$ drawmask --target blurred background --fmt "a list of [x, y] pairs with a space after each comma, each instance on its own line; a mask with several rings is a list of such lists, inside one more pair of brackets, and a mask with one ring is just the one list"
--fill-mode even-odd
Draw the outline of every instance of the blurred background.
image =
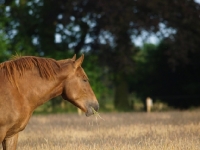
[[[157, 111], [176, 109], [191, 109], [200, 107], [200, 5], [198, 0], [153, 0], [149, 1], [143, 0], [115, 0], [111, 1], [107, 0], [0, 0], [0, 62], [8, 60], [13, 55], [32, 55], [57, 59], [63, 59], [71, 57], [76, 53], [79, 57], [83, 52], [85, 55], [83, 66], [90, 80], [91, 85], [100, 103], [101, 111], [142, 111], [146, 110], [146, 100], [149, 96], [153, 101], [153, 106], [152, 110]], [[56, 98], [37, 109], [37, 112], [57, 112], [76, 111], [75, 107], [65, 101], [62, 101], [61, 97]]]

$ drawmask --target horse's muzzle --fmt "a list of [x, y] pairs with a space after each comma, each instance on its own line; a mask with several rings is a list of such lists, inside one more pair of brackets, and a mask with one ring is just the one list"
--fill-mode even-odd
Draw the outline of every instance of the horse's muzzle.
[[97, 103], [89, 103], [87, 106], [87, 110], [85, 114], [86, 114], [87, 117], [93, 115], [95, 112], [96, 111], [100, 110], [99, 109], [99, 104]]

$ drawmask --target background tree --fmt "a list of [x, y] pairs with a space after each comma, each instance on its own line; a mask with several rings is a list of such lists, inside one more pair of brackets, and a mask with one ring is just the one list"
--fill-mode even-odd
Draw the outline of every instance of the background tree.
[[[131, 107], [128, 98], [131, 78], [138, 74], [136, 70], [138, 63], [134, 57], [138, 52], [138, 48], [135, 46], [133, 38], [141, 35], [145, 32], [151, 34], [158, 35], [165, 45], [164, 50], [157, 50], [153, 53], [152, 60], [160, 58], [160, 60], [154, 62], [162, 64], [167, 68], [166, 74], [169, 74], [168, 78], [173, 77], [178, 74], [173, 74], [173, 71], [185, 69], [191, 66], [199, 68], [198, 56], [199, 40], [200, 35], [199, 27], [200, 5], [193, 0], [171, 0], [167, 1], [153, 0], [150, 3], [145, 0], [126, 0], [122, 1], [118, 0], [114, 1], [100, 0], [95, 1], [93, 0], [53, 0], [49, 1], [45, 0], [31, 1], [19, 0], [21, 1], [8, 0], [4, 5], [0, 7], [0, 11], [3, 17], [2, 21], [3, 23], [1, 31], [6, 34], [6, 40], [10, 43], [6, 55], [14, 54], [15, 52], [27, 55], [35, 55], [51, 57], [58, 59], [70, 56], [74, 53], [79, 53], [83, 52], [95, 57], [103, 73], [105, 69], [109, 70], [110, 78], [115, 88], [115, 96], [114, 104], [117, 109], [127, 110]], [[156, 75], [160, 78], [161, 73]], [[146, 60], [148, 63], [148, 58], [144, 57]], [[142, 88], [140, 87], [145, 85], [140, 85], [138, 89]], [[150, 69], [142, 68], [148, 71]], [[169, 31], [168, 35], [165, 31]], [[153, 70], [157, 67], [153, 62], [155, 66]], [[144, 64], [145, 68], [148, 65]], [[156, 83], [154, 87], [156, 90]], [[193, 86], [194, 90], [197, 88]], [[149, 90], [149, 94], [152, 94]]]
[[153, 18], [157, 18], [157, 22], [164, 24], [166, 28], [169, 28], [176, 31], [164, 40], [169, 44], [168, 49], [165, 54], [168, 55], [168, 60], [171, 66], [175, 67], [179, 65], [181, 65], [188, 64], [191, 59], [190, 58], [191, 54], [196, 54], [194, 53], [198, 52], [199, 47], [199, 43], [198, 45], [200, 31], [198, 27], [200, 24], [199, 18], [200, 10], [200, 5], [193, 0], [174, 0], [164, 1], [156, 0], [149, 2], [144, 1], [146, 0], [139, 0], [138, 3], [141, 9], [139, 10], [147, 14], [149, 19]]
[[[140, 52], [139, 51], [135, 57], [136, 65], [136, 72], [134, 77], [131, 83], [132, 88], [141, 98], [145, 98], [149, 96], [156, 100], [161, 100], [167, 103], [171, 106], [181, 108], [188, 108], [192, 106], [196, 106], [200, 105], [200, 100], [199, 102], [200, 94], [199, 96], [200, 90], [199, 91], [200, 80], [197, 78], [200, 74], [199, 67], [195, 64], [197, 64], [197, 60], [190, 60], [191, 63], [186, 65], [177, 67], [176, 70], [172, 70], [168, 63], [168, 57], [164, 54], [168, 49], [168, 45], [162, 43], [157, 46], [150, 44], [145, 44]], [[200, 55], [196, 53], [197, 57]], [[200, 63], [198, 60], [198, 64]]]

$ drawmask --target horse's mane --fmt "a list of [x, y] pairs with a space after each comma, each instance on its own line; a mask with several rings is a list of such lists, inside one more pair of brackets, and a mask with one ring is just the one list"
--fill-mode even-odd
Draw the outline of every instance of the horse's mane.
[[30, 70], [34, 69], [32, 68], [37, 68], [41, 78], [50, 79], [55, 78], [56, 72], [55, 68], [60, 68], [60, 66], [56, 61], [56, 60], [49, 58], [45, 58], [30, 56], [22, 56], [24, 57], [19, 57], [15, 58], [12, 60], [4, 62], [0, 64], [0, 70], [3, 70], [4, 74], [12, 83], [15, 82], [16, 79], [15, 79], [17, 75], [23, 76], [21, 75], [23, 75], [25, 71]]

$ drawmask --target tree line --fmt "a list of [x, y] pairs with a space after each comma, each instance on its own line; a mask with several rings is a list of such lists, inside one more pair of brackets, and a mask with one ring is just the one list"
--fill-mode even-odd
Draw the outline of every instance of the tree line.
[[[149, 1], [141, 0], [117, 0], [113, 1], [101, 0], [50, 0], [21, 0], [17, 1], [13, 0], [6, 0], [4, 4], [0, 4], [0, 61], [8, 60], [11, 55], [18, 53], [22, 55], [32, 55], [50, 57], [57, 59], [61, 59], [70, 57], [75, 53], [77, 54], [86, 53], [85, 68], [91, 81], [95, 92], [102, 103], [107, 103], [103, 100], [113, 92], [114, 105], [116, 109], [123, 110], [129, 110], [132, 108], [129, 99], [129, 95], [132, 91], [143, 100], [148, 96], [164, 101], [173, 106], [177, 107], [186, 108], [192, 106], [198, 106], [200, 103], [199, 88], [200, 84], [199, 77], [200, 72], [199, 67], [200, 63], [199, 58], [200, 54], [199, 49], [200, 32], [199, 28], [200, 24], [200, 4], [193, 0], [170, 0], [166, 1], [156, 0]], [[145, 44], [141, 47], [136, 46], [134, 42], [134, 38], [141, 36], [144, 31], [150, 34], [154, 34], [160, 39], [160, 43], [156, 45], [149, 44]]]

